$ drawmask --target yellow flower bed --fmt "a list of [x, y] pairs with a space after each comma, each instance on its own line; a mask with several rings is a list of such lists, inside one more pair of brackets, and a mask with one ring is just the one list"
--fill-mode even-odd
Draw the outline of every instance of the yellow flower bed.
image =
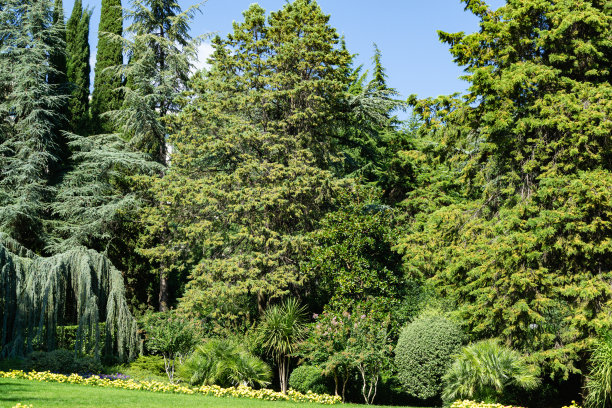
[[522, 408], [520, 407], [515, 407], [507, 405], [492, 403], [479, 402], [468, 400], [464, 400], [462, 401], [456, 401], [451, 404], [450, 408]]
[[88, 378], [84, 378], [76, 374], [66, 375], [43, 372], [14, 370], [9, 372], [0, 372], [0, 378], [24, 379], [38, 381], [77, 384], [102, 387], [170, 393], [191, 394], [200, 394], [218, 397], [232, 397], [279, 401], [308, 402], [324, 404], [336, 404], [341, 403], [341, 398], [337, 396], [326, 395], [309, 392], [305, 394], [290, 389], [286, 395], [269, 389], [256, 390], [243, 386], [232, 388], [222, 388], [218, 386], [203, 386], [194, 388], [178, 384], [174, 384], [157, 381], [137, 381], [130, 379], [126, 380], [116, 379], [118, 380], [102, 379], [97, 376], [92, 376]]
[[18, 403], [11, 408], [33, 408], [33, 405], [26, 405], [19, 403]]

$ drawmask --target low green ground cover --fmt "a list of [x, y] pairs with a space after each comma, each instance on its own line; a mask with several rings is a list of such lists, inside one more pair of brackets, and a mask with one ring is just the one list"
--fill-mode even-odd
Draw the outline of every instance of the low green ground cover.
[[[188, 408], [192, 407], [205, 408], [227, 408], [231, 407], [252, 408], [292, 408], [296, 407], [307, 408], [324, 407], [324, 405], [309, 403], [296, 403], [281, 401], [266, 401], [231, 398], [220, 398], [192, 395], [168, 394], [107, 388], [100, 388], [69, 384], [51, 383], [12, 379], [0, 379], [0, 408], [10, 408], [19, 403], [32, 404], [34, 408], [98, 408], [102, 407], [159, 408], [175, 407]], [[357, 407], [360, 405], [346, 404], [342, 407]]]

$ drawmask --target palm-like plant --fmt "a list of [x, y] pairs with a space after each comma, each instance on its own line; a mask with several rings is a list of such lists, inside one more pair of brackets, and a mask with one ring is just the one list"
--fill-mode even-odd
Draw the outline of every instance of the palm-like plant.
[[589, 408], [604, 408], [612, 405], [612, 335], [609, 333], [602, 336], [596, 343], [591, 356], [590, 363], [590, 370], [587, 377], [586, 386], [587, 395], [585, 401], [585, 405]]
[[481, 400], [491, 402], [500, 402], [507, 387], [512, 386], [526, 390], [535, 389], [539, 384], [539, 379], [536, 374], [535, 368], [529, 365], [521, 354], [514, 350], [502, 345], [495, 338], [474, 343], [462, 349], [444, 378], [445, 385], [443, 395], [444, 400], [451, 401], [464, 398]]
[[280, 383], [282, 392], [286, 393], [288, 386], [290, 360], [291, 356], [295, 353], [298, 342], [303, 339], [305, 332], [305, 308], [295, 299], [289, 299], [282, 304], [270, 307], [265, 311], [260, 324], [257, 329], [257, 334], [260, 342], [267, 351], [276, 361], [278, 367]]
[[258, 386], [265, 386], [270, 383], [271, 371], [267, 364], [260, 359], [232, 341], [213, 339], [200, 346], [196, 350], [179, 370], [179, 374], [193, 385], [216, 385], [227, 387], [239, 385]]

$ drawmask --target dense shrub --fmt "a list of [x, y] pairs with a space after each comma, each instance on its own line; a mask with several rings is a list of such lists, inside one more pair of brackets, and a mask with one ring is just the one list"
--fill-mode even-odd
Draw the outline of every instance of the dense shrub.
[[405, 327], [401, 332], [395, 351], [396, 355], [395, 360], [399, 380], [410, 395], [424, 400], [440, 397], [442, 392], [442, 377], [452, 362], [452, 355], [458, 351], [463, 341], [463, 333], [457, 324], [441, 316], [429, 316], [417, 319]]
[[250, 386], [265, 386], [270, 383], [271, 371], [267, 364], [257, 357], [248, 352], [244, 347], [229, 340], [211, 339], [199, 347], [195, 351], [179, 369], [180, 376], [192, 385], [217, 385], [223, 387], [229, 387], [241, 385]]
[[77, 373], [99, 373], [102, 368], [101, 364], [93, 358], [87, 356], [79, 357], [75, 356], [75, 352], [63, 349], [59, 349], [50, 352], [36, 351], [29, 354], [24, 364], [26, 370], [47, 371], [66, 374]]
[[310, 365], [302, 365], [293, 370], [289, 379], [289, 386], [294, 389], [300, 392], [305, 393], [309, 391], [320, 394], [328, 394], [333, 392], [333, 386], [330, 379], [324, 376], [321, 368]]
[[527, 363], [525, 358], [517, 351], [501, 344], [496, 339], [488, 339], [471, 344], [463, 348], [444, 377], [444, 400], [450, 402], [459, 399], [466, 398], [489, 402], [508, 402], [513, 399], [511, 395], [516, 389], [527, 390], [533, 390], [540, 384], [535, 368]]
[[165, 368], [164, 364], [163, 357], [154, 355], [148, 356], [140, 356], [129, 364], [130, 368], [148, 372], [159, 375], [165, 376]]
[[181, 361], [183, 357], [190, 353], [198, 343], [198, 332], [195, 321], [186, 318], [173, 311], [168, 312], [152, 313], [145, 316], [143, 323], [146, 335], [145, 338], [145, 345], [148, 351], [152, 353], [163, 357], [165, 367], [165, 371], [170, 381], [174, 381], [175, 366], [177, 360]]

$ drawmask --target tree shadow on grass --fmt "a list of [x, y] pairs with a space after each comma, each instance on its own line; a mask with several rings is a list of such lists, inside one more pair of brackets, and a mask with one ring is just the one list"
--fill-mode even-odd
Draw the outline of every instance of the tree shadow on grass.
[[17, 384], [4, 380], [0, 380], [0, 404], [5, 403], [10, 403], [14, 405], [18, 403], [31, 403], [40, 406], [44, 406], [44, 402], [52, 399], [49, 398], [34, 397], [31, 395], [35, 394], [35, 383], [27, 384], [21, 383]]

